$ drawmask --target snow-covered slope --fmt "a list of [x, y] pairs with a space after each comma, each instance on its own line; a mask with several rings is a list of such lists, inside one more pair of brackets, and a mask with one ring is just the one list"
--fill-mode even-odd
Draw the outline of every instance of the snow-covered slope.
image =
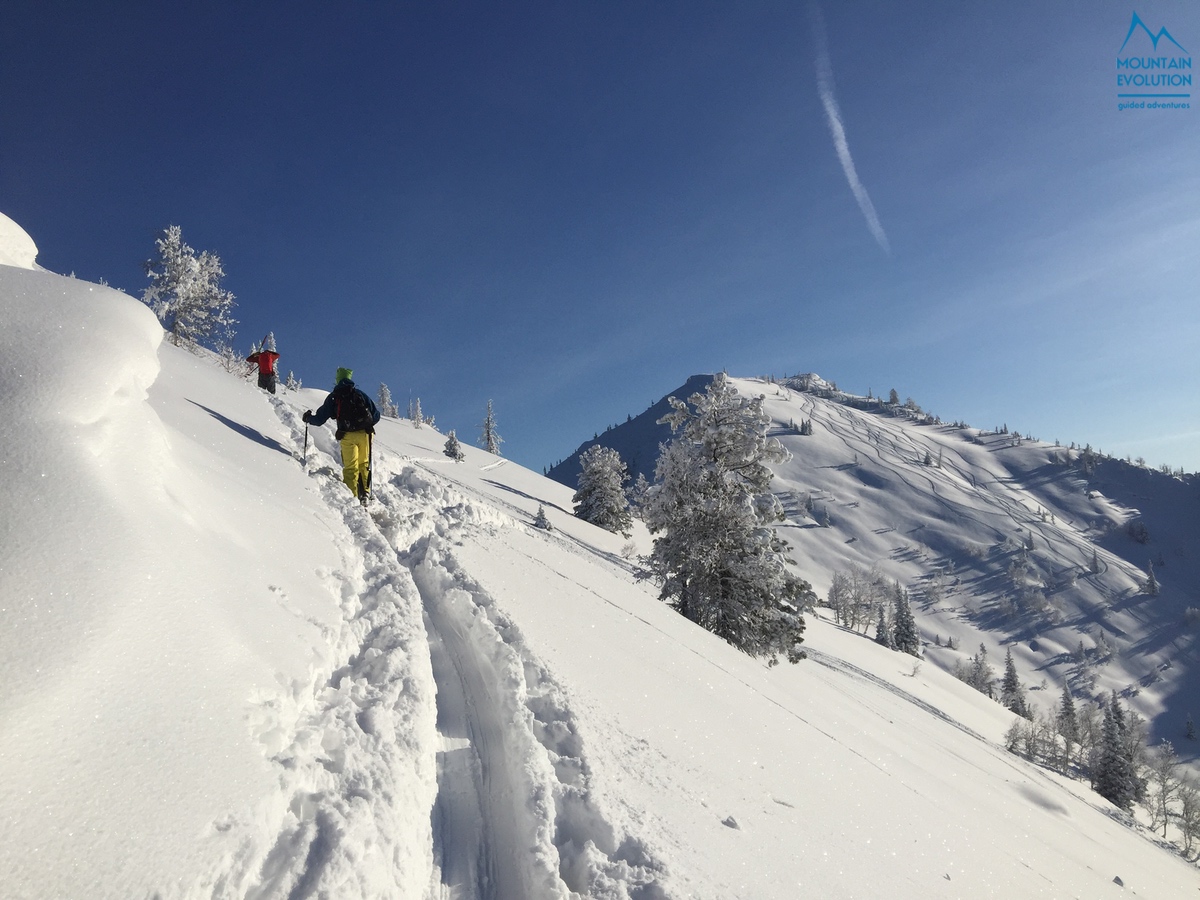
[[31, 237], [15, 222], [0, 212], [0, 265], [30, 269], [36, 269], [37, 248]]
[[[1010, 716], [931, 665], [922, 667], [822, 621], [810, 623], [808, 662], [769, 669], [687, 623], [632, 578], [627, 542], [570, 517], [570, 489], [471, 447], [460, 465], [442, 455], [443, 435], [388, 419], [375, 440], [375, 504], [368, 515], [337, 481], [333, 433], [312, 429], [306, 461], [300, 411], [321, 401], [319, 390], [271, 398], [213, 363], [168, 345], [145, 307], [109, 289], [26, 269], [0, 267], [0, 412], [5, 480], [0, 551], [0, 862], [6, 898], [123, 897], [659, 898], [1195, 896], [1198, 872], [1129, 826], [1097, 795], [1018, 760], [997, 745]], [[554, 531], [530, 527], [538, 505], [547, 508]]]
[[[1096, 698], [1114, 689], [1152, 726], [1151, 739], [1170, 739], [1185, 758], [1195, 758], [1195, 748], [1183, 736], [1188, 715], [1200, 715], [1200, 671], [1196, 641], [1200, 626], [1187, 611], [1200, 597], [1200, 476], [1179, 478], [1119, 461], [1101, 460], [1090, 475], [1080, 469], [1081, 450], [970, 428], [919, 423], [926, 417], [839, 393], [811, 374], [785, 383], [731, 378], [742, 394], [765, 394], [775, 434], [792, 453], [791, 461], [777, 466], [773, 488], [784, 501], [789, 521], [782, 527], [800, 571], [824, 597], [836, 572], [859, 566], [898, 580], [913, 593], [928, 658], [949, 672], [984, 644], [997, 666], [1009, 647], [1035, 704], [1047, 711], [1056, 704], [1064, 681], [1079, 694]], [[601, 435], [598, 442], [646, 457], [662, 438], [647, 434], [650, 411]], [[1151, 561], [1162, 590], [1157, 597], [1140, 593]], [[578, 453], [549, 474], [569, 484], [569, 464]], [[799, 436], [792, 426], [810, 420], [814, 434]], [[1129, 523], [1145, 525], [1141, 540], [1130, 535]], [[1100, 634], [1113, 652], [1109, 657], [1096, 650]], [[959, 650], [935, 646], [953, 638]]]

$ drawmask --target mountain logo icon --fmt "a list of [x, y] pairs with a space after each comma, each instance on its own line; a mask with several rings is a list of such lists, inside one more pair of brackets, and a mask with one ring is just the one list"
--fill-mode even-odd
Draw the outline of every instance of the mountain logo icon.
[[1118, 53], [1122, 52], [1138, 28], [1142, 29], [1151, 40], [1154, 50], [1157, 51], [1159, 40], [1164, 37], [1183, 52], [1188, 53], [1174, 38], [1165, 27], [1161, 27], [1157, 33], [1152, 33], [1148, 26], [1143, 22], [1135, 11], [1133, 14], [1129, 31]]

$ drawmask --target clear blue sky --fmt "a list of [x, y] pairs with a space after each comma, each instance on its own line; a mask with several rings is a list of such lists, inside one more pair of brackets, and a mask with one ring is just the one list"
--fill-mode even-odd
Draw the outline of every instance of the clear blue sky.
[[[742, 374], [817, 372], [853, 392], [897, 390], [945, 419], [995, 425], [1200, 471], [1200, 95], [1187, 110], [1118, 110], [1116, 60], [1134, 15], [1200, 58], [1200, 6], [1193, 2], [828, 2], [820, 9], [798, 2], [472, 2], [114, 3], [7, 0], [0, 35], [0, 208], [35, 238], [42, 266], [141, 293], [156, 231], [177, 223], [191, 246], [219, 254], [239, 303], [239, 350], [273, 328], [287, 369], [321, 387], [345, 364], [371, 392], [384, 380], [402, 406], [414, 394], [442, 426], [473, 442], [491, 397], [509, 456], [538, 469], [702, 371]], [[1178, 47], [1136, 32], [1124, 55], [1185, 55]], [[830, 115], [838, 115], [849, 156], [838, 156]]]

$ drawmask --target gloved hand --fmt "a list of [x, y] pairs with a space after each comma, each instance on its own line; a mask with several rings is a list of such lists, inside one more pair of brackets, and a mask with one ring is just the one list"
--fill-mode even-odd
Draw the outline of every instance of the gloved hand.
[[302, 420], [307, 424], [310, 420], [312, 416], [312, 412], [309, 410], [305, 410], [302, 416]]

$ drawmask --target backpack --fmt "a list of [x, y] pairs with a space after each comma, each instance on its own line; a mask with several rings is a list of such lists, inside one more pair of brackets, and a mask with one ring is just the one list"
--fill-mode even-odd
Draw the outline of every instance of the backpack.
[[346, 389], [334, 392], [337, 402], [336, 418], [339, 432], [357, 432], [362, 431], [373, 432], [374, 418], [370, 409], [369, 400], [363, 392], [355, 387], [350, 387]]

